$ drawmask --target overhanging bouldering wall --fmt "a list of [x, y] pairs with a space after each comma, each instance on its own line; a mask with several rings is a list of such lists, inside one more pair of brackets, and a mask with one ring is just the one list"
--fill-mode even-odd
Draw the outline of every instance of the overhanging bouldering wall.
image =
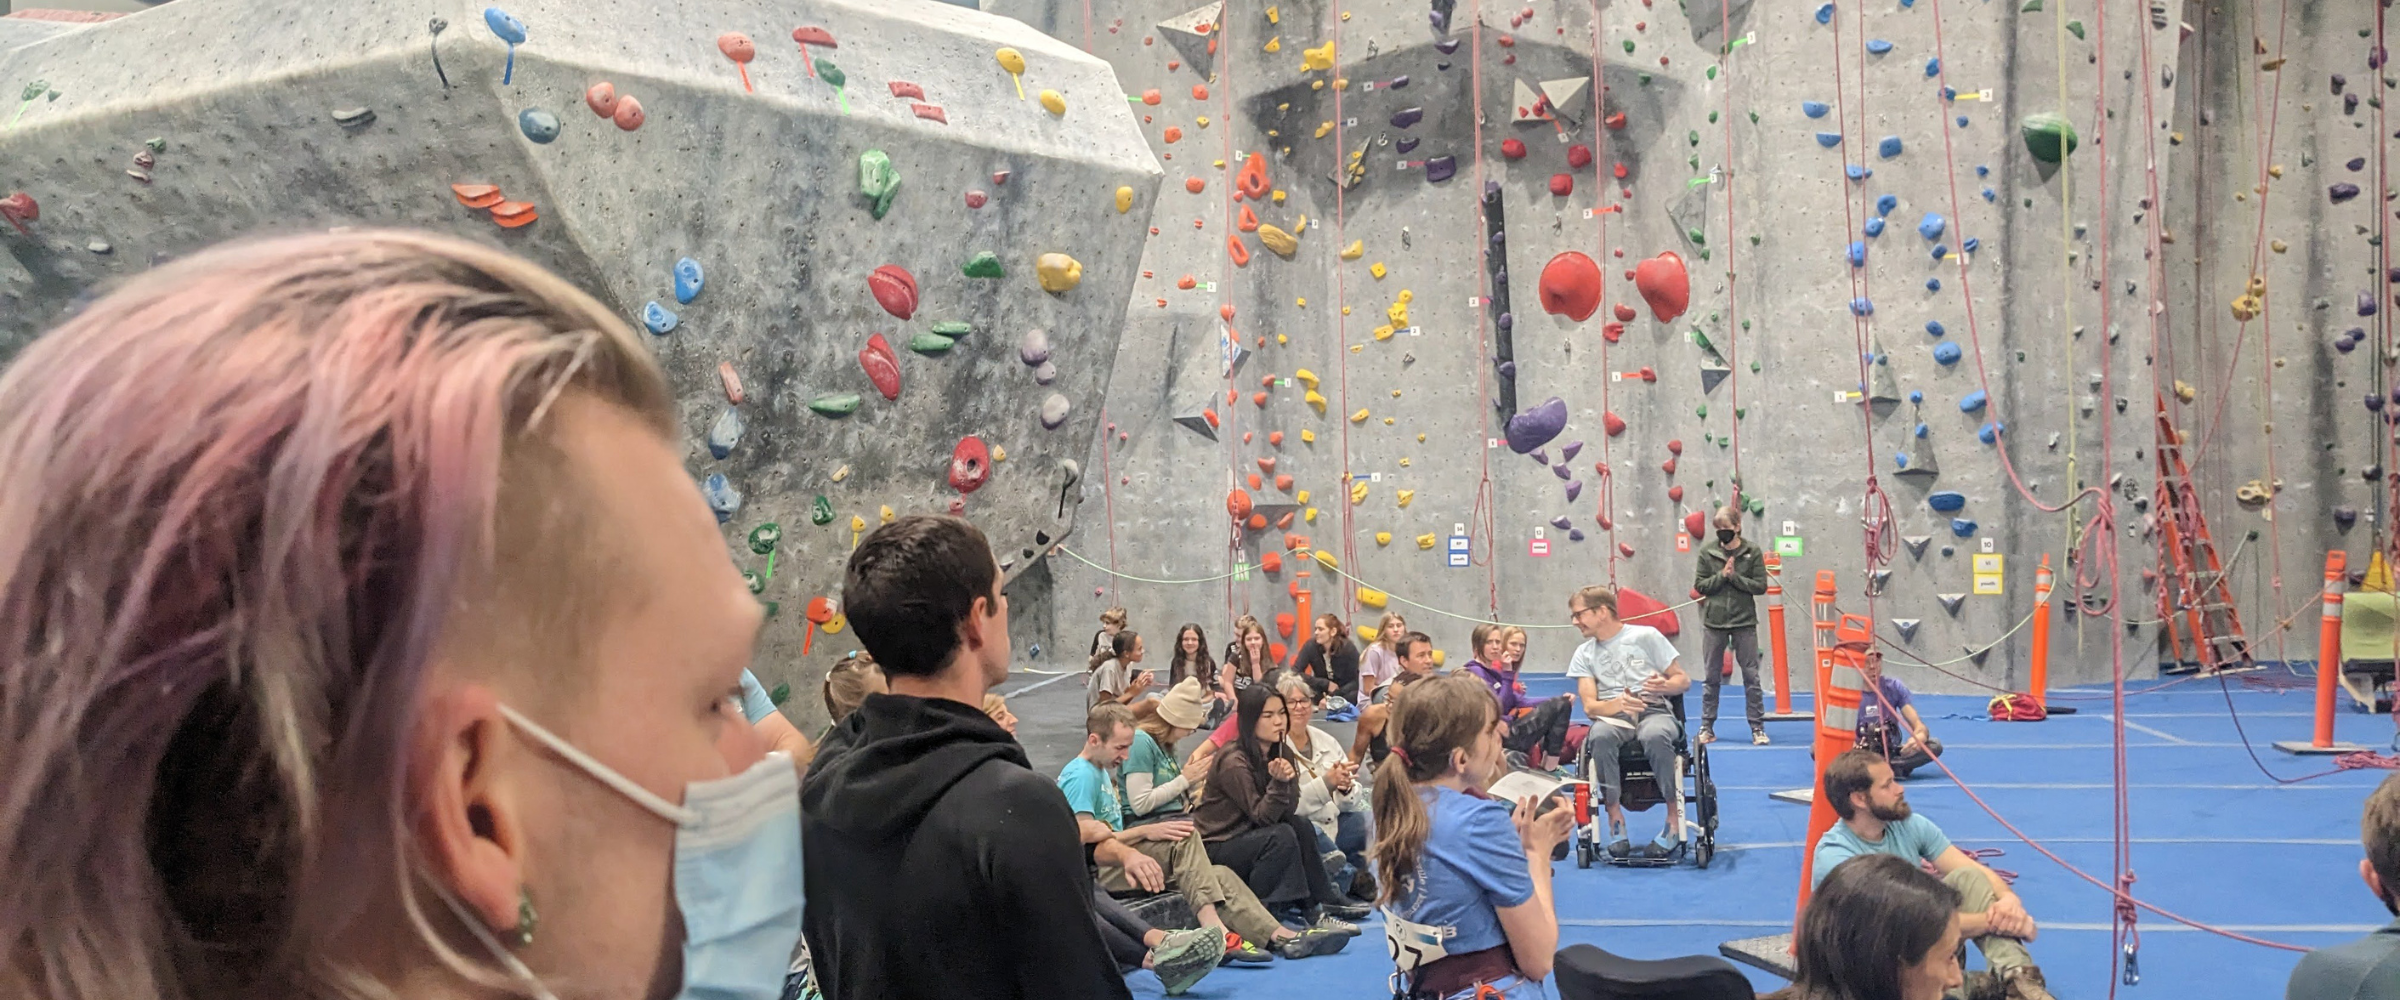
[[[674, 4], [511, 2], [505, 10], [463, 3], [185, 1], [92, 26], [0, 18], [0, 172], [0, 357], [12, 352], [114, 278], [234, 236], [341, 225], [407, 226], [461, 235], [523, 254], [593, 291], [647, 330], [681, 397], [695, 484], [723, 521], [730, 551], [774, 610], [756, 667], [766, 681], [810, 693], [826, 664], [855, 645], [837, 615], [841, 566], [859, 534], [897, 513], [960, 511], [987, 530], [1005, 567], [1020, 572], [1076, 526], [1077, 478], [1095, 432], [1160, 174], [1106, 64], [1008, 19], [926, 0]], [[786, 705], [802, 723], [822, 720], [816, 697]]]
[[[1933, 691], [2024, 687], [2036, 571], [2046, 554], [2058, 583], [2052, 682], [2099, 681], [2110, 674], [2108, 595], [2121, 589], [2128, 668], [2138, 677], [2155, 662], [2153, 560], [2133, 498], [2152, 489], [2149, 343], [2152, 213], [2134, 207], [2152, 172], [2169, 185], [2179, 11], [2086, 3], [1669, 4], [1328, 2], [1077, 6], [990, 0], [986, 3], [1112, 61], [1167, 173], [1087, 491], [1114, 513], [1114, 536], [1089, 533], [1046, 569], [1058, 575], [1057, 634], [1074, 637], [1073, 666], [1099, 608], [1125, 604], [1159, 660], [1176, 624], [1200, 621], [1219, 643], [1233, 614], [1257, 613], [1287, 646], [1305, 638], [1295, 591], [1370, 627], [1380, 602], [1463, 659], [1468, 618], [1532, 624], [1534, 667], [1561, 670], [1575, 640], [1563, 618], [1573, 588], [1612, 581], [1677, 605], [1691, 586], [1695, 522], [1740, 492], [1750, 539], [1780, 550], [1796, 649], [1814, 574], [1832, 569], [1844, 611], [1875, 614], [1895, 672]], [[1697, 615], [1684, 614], [1686, 656], [1698, 656]], [[2115, 520], [2093, 520], [2105, 493]]]

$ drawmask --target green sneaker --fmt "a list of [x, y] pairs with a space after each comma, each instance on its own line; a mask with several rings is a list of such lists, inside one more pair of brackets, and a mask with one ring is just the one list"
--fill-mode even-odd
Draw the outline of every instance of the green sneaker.
[[1217, 968], [1224, 953], [1221, 936], [1212, 928], [1168, 931], [1158, 946], [1152, 949], [1153, 970], [1164, 986], [1168, 996], [1180, 996]]

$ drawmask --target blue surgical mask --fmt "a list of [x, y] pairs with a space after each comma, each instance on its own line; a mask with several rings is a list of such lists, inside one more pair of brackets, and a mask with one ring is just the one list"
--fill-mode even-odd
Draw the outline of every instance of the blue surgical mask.
[[[675, 826], [673, 886], [684, 929], [683, 983], [678, 1000], [775, 1000], [780, 997], [790, 960], [801, 938], [804, 893], [797, 774], [787, 753], [772, 753], [738, 775], [687, 784], [682, 805], [671, 803], [593, 758], [504, 704], [500, 709], [509, 722], [596, 779]], [[460, 917], [477, 937], [543, 1000], [557, 1000], [479, 921], [462, 912]]]

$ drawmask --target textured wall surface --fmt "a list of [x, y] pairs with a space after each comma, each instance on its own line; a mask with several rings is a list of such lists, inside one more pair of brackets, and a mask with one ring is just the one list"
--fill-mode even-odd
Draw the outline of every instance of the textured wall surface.
[[[856, 524], [962, 504], [1009, 564], [1025, 563], [1072, 524], [1067, 467], [1089, 450], [1159, 175], [1107, 65], [1008, 19], [931, 2], [510, 3], [527, 32], [513, 56], [475, 3], [360, 2], [333, 14], [319, 4], [182, 0], [152, 11], [87, 27], [0, 19], [0, 77], [9, 93], [42, 80], [27, 106], [0, 109], [0, 194], [24, 192], [40, 217], [0, 233], [0, 346], [13, 350], [110, 279], [233, 236], [337, 225], [403, 225], [459, 234], [516, 251], [564, 274], [642, 323], [651, 306], [676, 313], [677, 326], [652, 340], [681, 396], [695, 479], [721, 476], [742, 502], [725, 514], [729, 550], [778, 606], [759, 663], [761, 675], [805, 692], [850, 636], [819, 637], [805, 658], [810, 599], [835, 593]], [[967, 495], [952, 485], [953, 447], [972, 434], [990, 448], [989, 483]], [[900, 182], [880, 220], [861, 190], [861, 156], [872, 149], [885, 152]], [[890, 264], [914, 275], [916, 308], [904, 319], [870, 293], [870, 273]], [[894, 402], [880, 394], [859, 357], [875, 333], [889, 343], [901, 382]], [[647, 117], [631, 131], [587, 108], [586, 89], [604, 81]], [[1081, 284], [1052, 293], [1036, 283], [1036, 255], [1066, 253], [1082, 264]], [[506, 229], [487, 208], [467, 185], [493, 185], [507, 201], [531, 203], [539, 221]], [[801, 25], [824, 28], [839, 47], [816, 46], [813, 77], [791, 35]], [[911, 345], [948, 322], [969, 328], [946, 353], [913, 353]], [[736, 30], [753, 40], [747, 83], [718, 40]], [[698, 295], [679, 302], [674, 269], [687, 257], [702, 268]], [[1024, 364], [1020, 350], [1030, 331], [1045, 331], [1052, 368]], [[841, 394], [862, 397], [851, 416], [821, 417], [808, 404]], [[1024, 58], [1024, 98], [994, 53], [1005, 45]], [[772, 521], [783, 531], [775, 556], [753, 550], [754, 529]], [[979, 251], [994, 253], [1001, 277], [968, 277], [963, 267]], [[730, 411], [745, 427], [727, 449], [708, 446]], [[793, 703], [803, 721], [821, 713], [812, 694]], [[1044, 110], [1039, 92], [1059, 92], [1064, 115]], [[520, 125], [526, 112], [547, 113], [556, 125]]]
[[[1131, 576], [1178, 580], [1220, 578], [1287, 544], [1284, 531], [1236, 529], [1224, 513], [1228, 488], [1302, 512], [1290, 531], [1327, 550], [1455, 653], [1465, 646], [1466, 616], [1535, 624], [1534, 665], [1561, 670], [1575, 638], [1563, 628], [1566, 596], [1578, 585], [1612, 580], [1674, 603], [1688, 595], [1694, 556], [1678, 544], [1684, 516], [1729, 500], [1737, 470], [1754, 507], [1749, 538], [1801, 540], [1786, 566], [1795, 648], [1806, 648], [1807, 593], [1816, 570], [1836, 570], [1844, 611], [1868, 611], [1864, 531], [1867, 468], [1891, 506], [1888, 577], [1873, 609], [1883, 638], [1957, 676], [1891, 660], [1912, 683], [1943, 691], [2024, 686], [2036, 564], [2048, 553], [2066, 605], [2078, 569], [2095, 608], [2123, 583], [2129, 667], [2151, 669], [2156, 601], [2140, 576], [2155, 558], [2131, 498], [2151, 490], [2148, 216], [2134, 207], [2152, 166], [2168, 185], [2179, 11], [2070, 3], [1664, 4], [1358, 2], [1208, 5], [1183, 19], [1222, 17], [1214, 42], [1169, 30], [1183, 5], [988, 3], [1116, 64], [1136, 105], [1169, 173], [1120, 354], [1093, 492], [1116, 513], [1113, 540], [1090, 532], [1073, 550]], [[1059, 632], [1085, 636], [1098, 609], [1121, 602], [1148, 632], [1293, 611], [1294, 566], [1223, 583], [1146, 584], [1057, 559]], [[1544, 264], [1566, 250], [1590, 255], [1606, 275], [1604, 304], [1586, 321], [1545, 313], [1537, 296]], [[2053, 682], [2107, 677], [2109, 625], [2059, 611]], [[1667, 251], [1681, 256], [1690, 277], [1689, 311], [1662, 323], [1631, 281], [1632, 268]], [[2096, 498], [2059, 514], [2042, 511], [2120, 474], [2113, 565], [2100, 544], [2070, 566]], [[2040, 110], [2064, 113], [2082, 145], [2061, 167], [2032, 158], [2017, 122]], [[1531, 458], [1506, 446], [1507, 418], [1556, 397], [1566, 427]], [[1265, 154], [1278, 198], [1232, 201], [1238, 155]], [[1309, 220], [1289, 261], [1234, 226], [1243, 211], [1288, 230]], [[1307, 581], [1317, 604], [1373, 620], [1320, 569]], [[2002, 593], [1975, 595], [1972, 556], [2003, 556]], [[1213, 441], [1173, 420], [1213, 406], [1221, 420]], [[1553, 111], [1519, 108], [1551, 87], [1573, 97]], [[1219, 335], [1251, 351], [1228, 379]], [[1470, 566], [1446, 564], [1453, 533], [1469, 537]], [[1356, 152], [1364, 178], [1344, 188], [1335, 177]], [[1424, 161], [1454, 156], [1456, 176], [1437, 181]], [[1306, 54], [1330, 43], [1334, 64], [1311, 72]], [[1251, 250], [1246, 267], [1228, 262], [1228, 234]], [[1959, 492], [1963, 510], [1934, 511], [1929, 497]], [[1685, 654], [1698, 655], [1697, 616], [1686, 613]], [[1323, 407], [1308, 403], [1302, 368], [1318, 377]], [[1413, 295], [1389, 340], [1387, 308]]]

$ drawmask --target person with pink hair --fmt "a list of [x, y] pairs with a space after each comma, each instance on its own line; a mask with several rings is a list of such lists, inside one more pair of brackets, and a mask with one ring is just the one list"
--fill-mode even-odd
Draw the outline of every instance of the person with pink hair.
[[764, 747], [735, 704], [762, 618], [682, 460], [670, 388], [645, 345], [610, 309], [540, 268], [460, 239], [387, 231], [348, 231], [224, 245], [138, 276], [25, 348], [0, 378], [0, 777], [0, 996], [72, 1000], [457, 996], [486, 991], [636, 997], [777, 995], [800, 930], [802, 880], [795, 766]]

